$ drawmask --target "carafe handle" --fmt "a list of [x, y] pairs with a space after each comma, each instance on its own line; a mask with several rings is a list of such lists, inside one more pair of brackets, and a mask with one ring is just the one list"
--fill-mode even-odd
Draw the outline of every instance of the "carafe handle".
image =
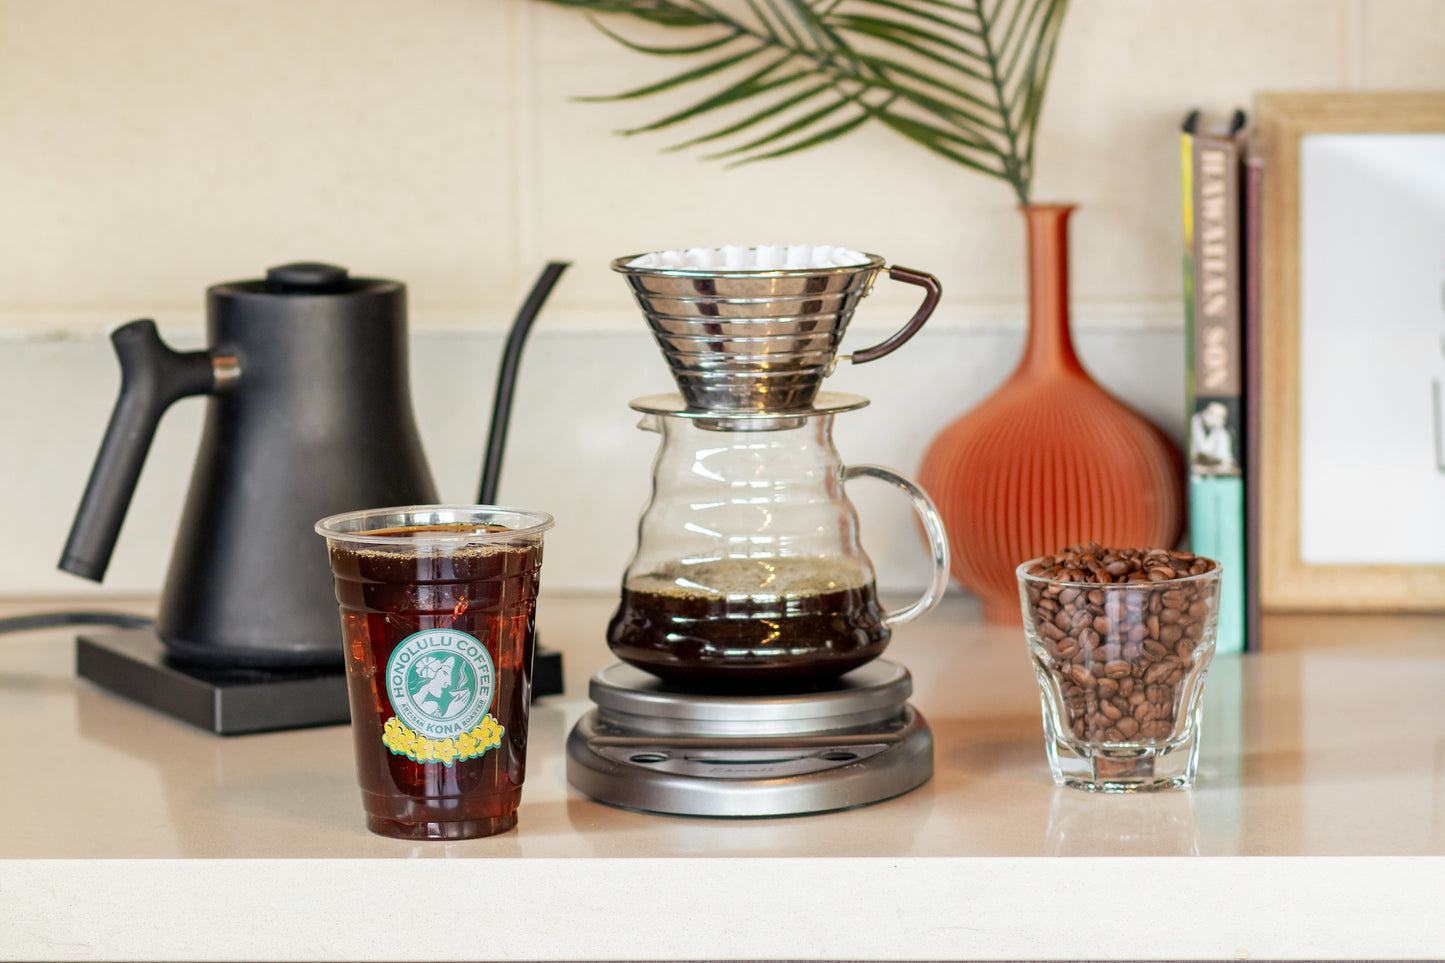
[[940, 601], [947, 586], [950, 564], [948, 540], [941, 517], [928, 494], [913, 482], [884, 467], [866, 464], [843, 467], [842, 477], [844, 482], [859, 477], [869, 477], [886, 482], [902, 490], [909, 498], [924, 527], [934, 565], [933, 576], [923, 596], [911, 605], [895, 611], [885, 613], [883, 617], [885, 623], [891, 626], [911, 621], [929, 612]]
[[852, 353], [847, 357], [855, 365], [878, 359], [894, 351], [916, 334], [934, 311], [941, 297], [941, 283], [931, 274], [899, 266], [892, 266], [888, 269], [890, 279], [925, 287], [925, 299], [914, 315], [901, 329], [879, 344]]

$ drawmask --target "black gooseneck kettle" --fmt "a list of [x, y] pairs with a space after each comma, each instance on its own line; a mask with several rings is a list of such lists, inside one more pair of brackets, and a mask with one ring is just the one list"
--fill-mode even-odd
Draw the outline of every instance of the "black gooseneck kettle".
[[122, 370], [121, 390], [59, 565], [62, 570], [96, 581], [102, 580], [159, 419], [172, 402], [187, 396], [209, 395], [205, 426], [154, 626], [170, 656], [207, 666], [274, 668], [342, 665], [342, 648], [327, 555], [316, 547], [312, 526], [320, 517], [359, 508], [436, 502], [436, 490], [416, 428], [409, 385], [405, 286], [398, 281], [352, 277], [341, 267], [317, 263], [293, 263], [269, 269], [265, 278], [214, 285], [207, 290], [208, 350], [180, 353], [163, 344], [151, 319], [131, 321], [111, 335]]

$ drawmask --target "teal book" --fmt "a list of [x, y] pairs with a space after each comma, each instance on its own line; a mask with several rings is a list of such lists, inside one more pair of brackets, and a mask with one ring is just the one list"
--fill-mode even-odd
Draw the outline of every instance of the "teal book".
[[1212, 476], [1191, 474], [1188, 487], [1190, 518], [1189, 526], [1191, 551], [1219, 561], [1223, 566], [1216, 652], [1235, 653], [1244, 651], [1247, 596], [1245, 482], [1242, 476]]

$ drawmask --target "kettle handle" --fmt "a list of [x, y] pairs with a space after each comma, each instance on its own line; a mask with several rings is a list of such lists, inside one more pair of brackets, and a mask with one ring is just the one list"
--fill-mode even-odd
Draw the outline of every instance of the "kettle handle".
[[102, 581], [160, 417], [170, 404], [182, 397], [213, 392], [218, 383], [219, 362], [206, 351], [180, 353], [163, 343], [152, 319], [137, 319], [117, 328], [110, 337], [121, 367], [120, 392], [58, 566], [62, 570], [97, 582]]
[[859, 364], [878, 359], [894, 351], [911, 338], [923, 325], [935, 310], [941, 297], [941, 284], [932, 274], [895, 265], [889, 268], [889, 278], [925, 288], [925, 299], [913, 316], [901, 329], [879, 344], [853, 352], [848, 357], [851, 363]]
[[864, 464], [843, 467], [842, 477], [844, 482], [856, 477], [869, 477], [886, 482], [902, 490], [909, 498], [922, 523], [928, 541], [933, 567], [932, 579], [923, 596], [912, 604], [902, 609], [884, 613], [883, 621], [890, 626], [912, 621], [933, 609], [941, 599], [948, 583], [950, 567], [949, 544], [941, 517], [927, 493], [915, 483], [891, 470], [881, 466]]

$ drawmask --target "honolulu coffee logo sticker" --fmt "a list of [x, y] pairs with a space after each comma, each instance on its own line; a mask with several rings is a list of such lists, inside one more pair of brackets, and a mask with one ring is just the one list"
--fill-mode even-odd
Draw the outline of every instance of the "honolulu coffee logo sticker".
[[437, 629], [414, 633], [399, 644], [388, 659], [385, 685], [395, 716], [386, 723], [382, 741], [394, 753], [425, 762], [451, 763], [480, 755], [500, 744], [503, 728], [489, 712], [495, 694], [496, 678], [494, 663], [483, 644], [470, 634], [453, 630]]

